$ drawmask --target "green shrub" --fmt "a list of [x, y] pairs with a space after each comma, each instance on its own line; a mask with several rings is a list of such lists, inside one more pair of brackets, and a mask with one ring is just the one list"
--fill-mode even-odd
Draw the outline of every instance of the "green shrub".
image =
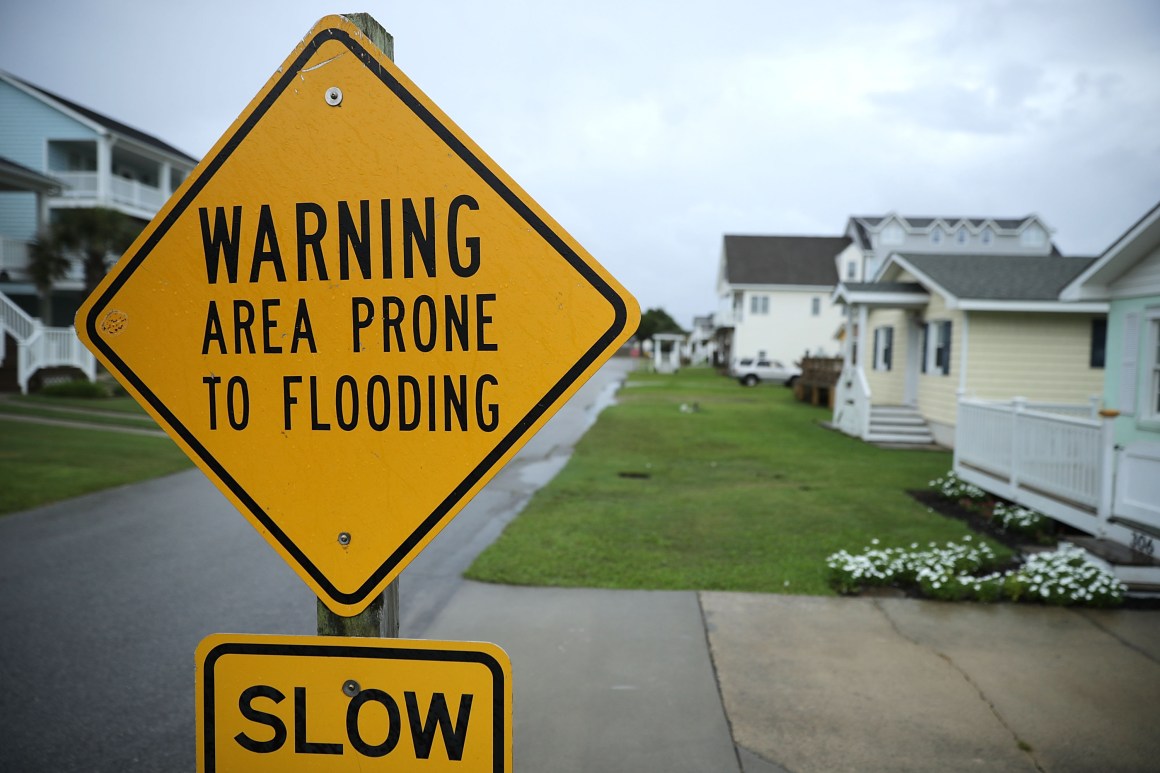
[[39, 392], [43, 396], [57, 397], [103, 399], [111, 396], [111, 391], [106, 385], [81, 379], [45, 385]]

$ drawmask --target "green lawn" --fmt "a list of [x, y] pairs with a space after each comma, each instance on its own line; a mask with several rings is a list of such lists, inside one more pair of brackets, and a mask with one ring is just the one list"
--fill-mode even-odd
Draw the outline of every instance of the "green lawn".
[[0, 414], [10, 414], [98, 424], [118, 425], [146, 429], [159, 429], [151, 417], [130, 397], [105, 398], [101, 399], [48, 397], [30, 395], [26, 396], [13, 396], [0, 401]]
[[[484, 581], [538, 585], [670, 589], [708, 589], [815, 594], [833, 594], [826, 581], [825, 557], [842, 548], [858, 550], [878, 537], [884, 546], [958, 539], [968, 532], [962, 524], [932, 513], [905, 494], [948, 470], [953, 462], [948, 451], [882, 450], [819, 426], [831, 412], [793, 401], [791, 390], [780, 387], [746, 388], [707, 369], [685, 369], [673, 377], [636, 372], [578, 447], [569, 464], [472, 566], [467, 576]], [[697, 412], [681, 412], [681, 404], [698, 403]], [[1004, 557], [1010, 552], [995, 543], [991, 545]]]
[[0, 514], [22, 510], [50, 502], [118, 485], [139, 481], [187, 468], [191, 465], [184, 453], [166, 437], [152, 437], [109, 431], [78, 429], [12, 421], [0, 419]]

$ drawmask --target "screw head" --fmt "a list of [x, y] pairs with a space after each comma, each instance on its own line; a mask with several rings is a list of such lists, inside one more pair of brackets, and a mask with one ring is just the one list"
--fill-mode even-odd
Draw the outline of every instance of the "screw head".
[[338, 536], [338, 541], [340, 545], [344, 546], [348, 546], [351, 541], [351, 536], [349, 532], [341, 532]]
[[342, 689], [343, 693], [349, 697], [355, 697], [360, 692], [361, 688], [358, 682], [352, 679], [344, 682]]
[[325, 93], [325, 99], [328, 105], [333, 106], [337, 106], [342, 102], [343, 96], [341, 89], [335, 85], [327, 89]]

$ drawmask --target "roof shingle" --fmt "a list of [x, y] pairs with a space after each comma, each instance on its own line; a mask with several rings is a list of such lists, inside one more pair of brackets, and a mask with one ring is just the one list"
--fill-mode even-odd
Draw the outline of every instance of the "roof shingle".
[[732, 284], [804, 285], [834, 286], [838, 279], [834, 258], [851, 243], [848, 237], [768, 236], [725, 235], [724, 243], [725, 279]]

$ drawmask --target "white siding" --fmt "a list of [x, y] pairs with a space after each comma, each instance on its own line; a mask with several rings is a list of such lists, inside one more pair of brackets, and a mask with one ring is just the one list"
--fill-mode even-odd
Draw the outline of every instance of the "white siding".
[[[763, 350], [768, 357], [780, 360], [787, 365], [800, 360], [806, 351], [834, 356], [839, 353], [839, 343], [834, 337], [843, 319], [841, 307], [830, 304], [828, 287], [812, 290], [745, 291], [739, 319], [735, 320], [736, 324], [731, 355], [734, 358], [755, 356]], [[769, 314], [755, 314], [751, 312], [751, 299], [755, 294], [769, 297]], [[820, 314], [813, 317], [811, 310], [812, 298], [820, 298]]]
[[1160, 295], [1160, 247], [1157, 247], [1109, 286], [1111, 298], [1120, 299], [1153, 295]]

